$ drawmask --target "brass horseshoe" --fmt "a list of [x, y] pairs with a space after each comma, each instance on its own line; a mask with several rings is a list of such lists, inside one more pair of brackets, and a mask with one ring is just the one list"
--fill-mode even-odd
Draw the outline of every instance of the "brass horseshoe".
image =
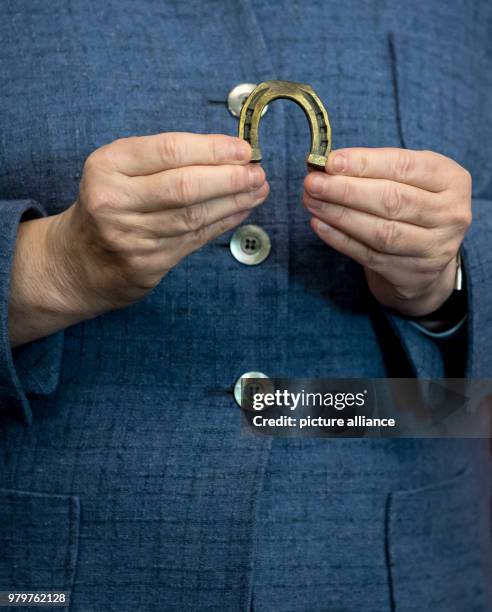
[[247, 141], [253, 147], [252, 161], [259, 162], [263, 158], [259, 144], [259, 124], [263, 110], [271, 101], [282, 98], [292, 100], [302, 108], [308, 120], [311, 134], [311, 149], [306, 161], [309, 165], [324, 170], [331, 147], [331, 129], [327, 112], [318, 96], [309, 85], [287, 81], [271, 80], [259, 84], [251, 93], [244, 103], [241, 111], [239, 123], [239, 137]]

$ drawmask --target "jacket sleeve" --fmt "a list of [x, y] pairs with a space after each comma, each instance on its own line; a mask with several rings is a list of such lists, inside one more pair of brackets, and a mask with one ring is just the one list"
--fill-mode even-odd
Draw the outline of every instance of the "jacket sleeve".
[[468, 349], [466, 375], [471, 378], [490, 378], [492, 373], [492, 247], [491, 243], [492, 233], [492, 200], [486, 199], [474, 199], [473, 204], [473, 222], [465, 238], [463, 249], [463, 262], [468, 285], [468, 294], [469, 298], [468, 309], [469, 313], [467, 330], [468, 334]]
[[58, 383], [63, 343], [63, 331], [12, 350], [10, 345], [8, 329], [8, 311], [11, 269], [18, 226], [20, 222], [45, 215], [43, 208], [32, 200], [0, 200], [0, 415], [8, 413], [20, 418], [27, 424], [32, 423], [32, 414], [28, 398], [28, 394], [48, 394], [54, 391]]
[[[409, 320], [392, 313], [387, 313], [390, 323], [398, 337], [417, 376], [421, 378], [443, 378], [448, 377], [489, 378], [492, 372], [492, 248], [490, 243], [492, 234], [492, 201], [485, 199], [473, 199], [473, 222], [462, 246], [462, 262], [467, 285], [468, 305], [468, 314], [464, 323], [452, 337], [431, 337], [420, 330]], [[455, 363], [460, 359], [463, 365], [460, 372], [455, 369], [450, 372], [449, 364]]]

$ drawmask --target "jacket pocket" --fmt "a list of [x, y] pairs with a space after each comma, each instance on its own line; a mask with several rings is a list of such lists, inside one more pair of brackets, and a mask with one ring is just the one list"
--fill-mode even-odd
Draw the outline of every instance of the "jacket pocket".
[[387, 512], [387, 558], [392, 601], [392, 612], [486, 612], [490, 610], [490, 602], [486, 596], [487, 564], [489, 560], [490, 548], [481, 510], [484, 506], [484, 498], [476, 477], [467, 470], [452, 478], [436, 484], [417, 489], [398, 491], [390, 494]]
[[395, 88], [401, 141], [404, 147], [412, 149], [423, 149], [435, 151], [453, 159], [470, 171], [474, 180], [474, 194], [476, 198], [488, 192], [492, 185], [492, 159], [488, 152], [490, 142], [492, 138], [492, 114], [490, 110], [490, 96], [492, 92], [491, 63], [477, 41], [455, 40], [451, 35], [446, 39], [435, 40], [430, 36], [421, 36], [417, 34], [391, 34], [390, 41], [394, 65]]
[[78, 497], [74, 496], [37, 493], [5, 489], [0, 489], [0, 591], [14, 588], [28, 590], [71, 590], [76, 566], [80, 510]]

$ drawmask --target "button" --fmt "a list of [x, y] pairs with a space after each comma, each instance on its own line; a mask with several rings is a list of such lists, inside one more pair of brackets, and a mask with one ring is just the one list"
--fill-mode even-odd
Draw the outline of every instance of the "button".
[[[229, 92], [227, 100], [228, 108], [231, 114], [235, 117], [239, 117], [244, 103], [247, 98], [256, 87], [256, 84], [248, 83], [243, 83], [236, 86]], [[266, 106], [262, 112], [262, 116], [266, 113], [268, 106]]]
[[268, 256], [271, 250], [271, 242], [267, 233], [260, 226], [249, 224], [238, 227], [231, 238], [230, 245], [231, 252], [235, 259], [240, 262], [247, 265], [257, 265], [263, 262]]
[[[234, 398], [239, 406], [247, 409], [247, 405], [243, 406], [241, 405], [242, 395], [242, 390], [245, 392], [245, 399], [252, 400], [255, 393], [260, 393], [264, 394], [273, 392], [273, 385], [269, 377], [261, 372], [252, 371], [243, 374], [242, 376], [237, 379], [234, 388]], [[245, 382], [243, 386], [242, 379], [255, 379], [250, 382], [251, 383]], [[261, 383], [258, 379], [262, 379]]]

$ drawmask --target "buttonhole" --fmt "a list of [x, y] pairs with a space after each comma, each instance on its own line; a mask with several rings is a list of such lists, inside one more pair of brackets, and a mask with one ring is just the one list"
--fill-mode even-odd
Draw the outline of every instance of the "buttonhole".
[[207, 387], [205, 390], [205, 395], [208, 396], [221, 396], [225, 394], [230, 395], [234, 395], [234, 387], [222, 387], [218, 386], [216, 387]]

